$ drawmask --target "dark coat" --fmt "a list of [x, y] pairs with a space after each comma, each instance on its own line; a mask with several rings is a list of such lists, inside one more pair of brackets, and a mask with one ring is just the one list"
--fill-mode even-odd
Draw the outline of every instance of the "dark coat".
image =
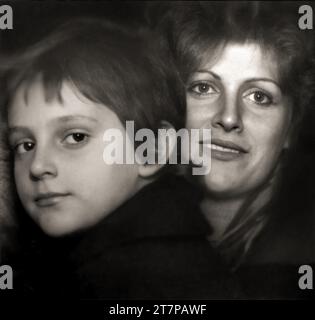
[[301, 290], [298, 285], [299, 279], [302, 275], [298, 272], [301, 265], [310, 265], [315, 273], [315, 198], [314, 175], [313, 161], [304, 161], [302, 164], [300, 158], [296, 165], [286, 176], [282, 184], [278, 197], [271, 209], [269, 221], [252, 246], [245, 262], [235, 274], [238, 278], [247, 297], [255, 299], [303, 299], [314, 296], [314, 290]]
[[240, 289], [217, 254], [210, 246], [206, 238], [210, 232], [210, 228], [198, 209], [198, 195], [195, 189], [183, 179], [171, 176], [160, 180], [142, 189], [138, 194], [107, 217], [99, 224], [87, 232], [73, 249], [70, 256], [71, 265], [75, 271], [75, 283], [79, 284], [78, 292], [80, 298], [125, 299], [200, 299], [237, 298], [241, 297]]

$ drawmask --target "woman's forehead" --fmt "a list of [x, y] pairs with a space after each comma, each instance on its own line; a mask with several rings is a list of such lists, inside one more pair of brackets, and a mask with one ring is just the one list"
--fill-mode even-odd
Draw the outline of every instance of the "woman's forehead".
[[205, 53], [196, 71], [205, 70], [210, 70], [216, 73], [228, 73], [226, 75], [240, 77], [242, 76], [250, 78], [269, 78], [275, 82], [279, 82], [279, 77], [278, 66], [276, 56], [273, 51], [253, 42], [237, 43], [230, 42], [214, 50]]

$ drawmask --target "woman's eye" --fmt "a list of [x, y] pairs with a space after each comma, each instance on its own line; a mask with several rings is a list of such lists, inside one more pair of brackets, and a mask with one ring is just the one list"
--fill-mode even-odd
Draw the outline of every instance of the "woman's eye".
[[206, 82], [199, 82], [201, 83], [193, 84], [194, 85], [190, 86], [189, 91], [190, 91], [198, 95], [206, 95], [216, 93], [218, 92], [213, 86]]
[[30, 151], [34, 148], [35, 144], [31, 142], [24, 142], [17, 144], [14, 148], [15, 153], [19, 154], [23, 154]]
[[270, 105], [273, 101], [271, 97], [265, 93], [261, 91], [254, 91], [247, 95], [246, 98], [247, 98], [253, 102], [257, 104], [264, 105]]
[[66, 136], [67, 137], [63, 140], [68, 144], [72, 144], [70, 145], [79, 144], [83, 142], [87, 139], [88, 136], [86, 134], [77, 132], [78, 133], [72, 133]]

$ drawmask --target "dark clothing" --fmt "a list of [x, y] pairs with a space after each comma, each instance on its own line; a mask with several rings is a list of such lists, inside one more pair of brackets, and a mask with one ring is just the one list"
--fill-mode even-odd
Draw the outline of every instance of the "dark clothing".
[[198, 192], [183, 179], [175, 176], [170, 176], [161, 179], [145, 187], [137, 194], [95, 226], [80, 235], [58, 240], [52, 239], [51, 244], [46, 245], [45, 258], [41, 254], [39, 259], [45, 259], [45, 266], [36, 267], [36, 271], [32, 271], [37, 281], [37, 288], [35, 294], [69, 298], [124, 299], [204, 299], [237, 298], [242, 297], [240, 289], [218, 255], [211, 247], [206, 237], [211, 231], [207, 222], [199, 212], [198, 205]]
[[160, 180], [148, 186], [93, 228], [88, 231], [73, 250], [70, 259], [75, 268], [79, 285], [79, 296], [89, 298], [142, 299], [196, 299], [235, 298], [240, 296], [239, 289], [222, 263], [219, 257], [210, 246], [206, 238], [210, 231], [208, 224], [198, 212], [198, 195], [192, 186], [180, 178], [171, 176]]
[[302, 275], [298, 273], [301, 265], [310, 265], [315, 273], [315, 199], [314, 177], [313, 162], [301, 164], [301, 161], [296, 161], [296, 167], [291, 172], [291, 176], [287, 175], [277, 199], [271, 209], [269, 221], [252, 246], [245, 262], [237, 271], [236, 274], [242, 285], [243, 290], [247, 297], [251, 298], [268, 299], [302, 299], [314, 296], [314, 290], [301, 290], [298, 285], [299, 279]]
[[301, 265], [310, 265], [315, 272], [315, 212], [313, 208], [313, 211], [297, 211], [295, 215], [287, 215], [285, 220], [281, 213], [276, 219], [272, 219], [267, 225], [251, 248], [250, 253], [244, 265], [240, 267], [236, 274], [242, 285], [243, 290], [247, 297], [263, 299], [301, 299], [308, 298], [314, 294], [313, 290], [301, 290], [298, 285], [299, 279], [302, 275], [298, 273]]

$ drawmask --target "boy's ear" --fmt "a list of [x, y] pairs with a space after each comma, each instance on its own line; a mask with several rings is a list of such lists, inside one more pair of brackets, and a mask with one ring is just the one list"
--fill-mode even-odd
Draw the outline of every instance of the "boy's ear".
[[[155, 175], [165, 166], [176, 147], [177, 138], [175, 129], [170, 123], [166, 121], [162, 121], [159, 130], [159, 132], [155, 140], [154, 152], [156, 156], [154, 164], [147, 163], [138, 165], [139, 176], [143, 178], [149, 178]], [[165, 139], [165, 133], [167, 133], [167, 139]], [[171, 129], [171, 131], [167, 130]]]
[[154, 176], [162, 169], [163, 165], [153, 164], [139, 164], [138, 167], [139, 176], [143, 178], [150, 178]]

